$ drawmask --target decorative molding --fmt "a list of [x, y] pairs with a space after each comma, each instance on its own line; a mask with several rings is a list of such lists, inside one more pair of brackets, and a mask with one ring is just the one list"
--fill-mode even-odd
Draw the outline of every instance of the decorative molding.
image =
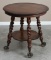
[[[51, 25], [51, 21], [41, 21], [41, 25]], [[9, 22], [0, 22], [0, 25], [9, 25], [11, 23]], [[37, 21], [32, 21], [30, 25], [37, 25], [36, 22]], [[18, 22], [14, 22], [14, 25], [20, 25], [20, 24], [19, 20]], [[27, 25], [27, 22], [25, 20], [24, 25]]]

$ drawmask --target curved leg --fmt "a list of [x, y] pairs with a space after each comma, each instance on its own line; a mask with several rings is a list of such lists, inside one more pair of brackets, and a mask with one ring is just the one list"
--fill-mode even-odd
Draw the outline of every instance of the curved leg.
[[11, 42], [12, 33], [14, 21], [15, 17], [12, 16], [11, 19], [9, 30], [8, 37], [7, 44], [8, 45], [4, 47], [5, 50], [9, 49], [9, 46]]
[[46, 42], [43, 42], [43, 38], [42, 33], [41, 26], [40, 22], [39, 17], [36, 17], [37, 21], [38, 32], [41, 43], [41, 45], [43, 48], [46, 44]]
[[28, 25], [27, 29], [28, 41], [27, 39], [28, 44], [28, 48], [29, 54], [28, 52], [28, 56], [30, 59], [33, 55], [31, 52], [31, 42], [32, 44], [31, 35], [31, 29], [30, 24], [31, 20], [30, 17], [27, 17], [27, 21]]

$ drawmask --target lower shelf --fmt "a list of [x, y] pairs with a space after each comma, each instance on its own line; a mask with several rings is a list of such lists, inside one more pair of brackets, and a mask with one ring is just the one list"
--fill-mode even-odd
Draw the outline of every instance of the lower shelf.
[[[20, 31], [15, 31], [12, 33], [12, 37], [16, 40], [23, 41], [27, 41], [28, 39], [27, 30], [23, 30], [22, 32]], [[31, 39], [34, 40], [39, 38], [39, 36], [37, 32], [32, 30], [31, 31]]]

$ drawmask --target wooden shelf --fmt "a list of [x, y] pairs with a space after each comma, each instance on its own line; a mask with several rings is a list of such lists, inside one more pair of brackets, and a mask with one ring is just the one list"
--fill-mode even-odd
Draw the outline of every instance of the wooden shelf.
[[[12, 37], [16, 40], [21, 41], [27, 41], [28, 40], [27, 31], [28, 30], [25, 30], [21, 31], [15, 31], [12, 33]], [[31, 31], [31, 39], [34, 40], [39, 38], [39, 36], [37, 32], [32, 30]]]

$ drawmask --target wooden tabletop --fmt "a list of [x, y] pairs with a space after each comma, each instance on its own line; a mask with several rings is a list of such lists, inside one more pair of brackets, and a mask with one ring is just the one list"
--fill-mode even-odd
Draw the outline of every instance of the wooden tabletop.
[[26, 16], [31, 15], [36, 16], [37, 15], [41, 15], [45, 14], [48, 10], [49, 8], [46, 6], [41, 4], [31, 3], [13, 3], [15, 4], [11, 4], [4, 6], [3, 10], [4, 10], [6, 14], [10, 15], [19, 16], [19, 17], [22, 16]]

